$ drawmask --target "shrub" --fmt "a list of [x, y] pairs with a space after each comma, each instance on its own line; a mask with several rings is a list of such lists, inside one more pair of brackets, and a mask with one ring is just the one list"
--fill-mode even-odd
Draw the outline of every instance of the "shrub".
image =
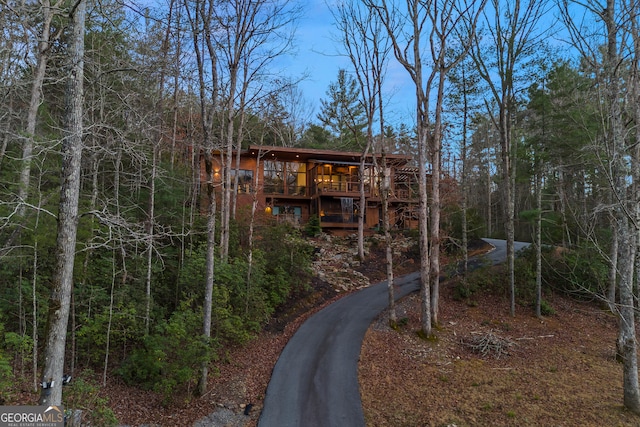
[[100, 386], [92, 379], [93, 375], [93, 371], [89, 370], [84, 370], [78, 378], [72, 380], [70, 385], [66, 386], [63, 394], [65, 409], [70, 415], [65, 423], [68, 426], [93, 425], [109, 427], [118, 425], [118, 421], [115, 415], [108, 405], [108, 398], [100, 395]]
[[320, 220], [318, 216], [316, 215], [312, 215], [305, 226], [304, 230], [306, 235], [312, 237], [314, 237], [321, 233], [322, 229], [321, 230]]
[[9, 361], [1, 351], [0, 354], [0, 404], [4, 404], [4, 402], [10, 398], [10, 393], [12, 389], [14, 382], [14, 378], [13, 371], [9, 362]]
[[604, 295], [607, 288], [609, 267], [600, 250], [590, 244], [586, 244], [570, 250], [556, 251], [551, 251], [546, 254], [543, 276], [546, 282], [561, 292], [583, 299], [591, 299], [596, 295]]
[[541, 314], [544, 316], [549, 316], [555, 314], [555, 310], [553, 308], [547, 301], [543, 299], [541, 302], [540, 306], [541, 310]]
[[213, 358], [216, 349], [215, 340], [208, 343], [200, 333], [202, 314], [189, 309], [189, 302], [184, 302], [178, 311], [174, 312], [168, 321], [161, 322], [155, 329], [153, 334], [145, 337], [143, 341], [143, 346], [133, 351], [118, 370], [118, 374], [129, 384], [135, 384], [163, 393], [166, 402], [170, 401], [172, 394], [182, 386], [188, 389], [195, 385], [198, 377], [197, 373], [203, 363]]
[[[9, 399], [9, 393], [11, 392], [14, 381], [14, 376], [12, 368], [9, 360], [5, 355], [5, 347], [0, 347], [0, 405], [4, 404], [3, 402]], [[4, 325], [0, 322], [0, 336], [4, 335]], [[7, 343], [7, 338], [7, 334], [4, 341]]]

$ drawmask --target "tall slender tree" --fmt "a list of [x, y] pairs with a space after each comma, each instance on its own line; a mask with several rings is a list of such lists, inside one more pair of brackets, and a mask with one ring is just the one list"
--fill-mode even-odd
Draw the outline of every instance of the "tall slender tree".
[[56, 268], [52, 283], [44, 355], [44, 364], [41, 378], [43, 386], [40, 398], [40, 405], [60, 405], [62, 401], [62, 382], [65, 359], [65, 349], [72, 288], [77, 229], [81, 164], [83, 145], [83, 91], [84, 69], [84, 47], [86, 8], [86, 0], [80, 0], [71, 6], [69, 13], [72, 30], [68, 58], [69, 73], [67, 89], [67, 113], [65, 131], [62, 147], [62, 182], [60, 194], [56, 248]]
[[[367, 0], [366, 5], [379, 15], [391, 40], [395, 57], [411, 78], [416, 90], [416, 123], [418, 146], [418, 165], [420, 201], [419, 221], [421, 256], [422, 333], [430, 336], [432, 323], [438, 324], [439, 279], [440, 275], [439, 253], [440, 245], [440, 200], [441, 156], [443, 132], [443, 110], [446, 75], [467, 53], [471, 42], [474, 38], [476, 23], [485, 3], [453, 0], [433, 1], [407, 1], [405, 10], [392, 2]], [[427, 197], [427, 162], [431, 163], [431, 198]], [[425, 39], [429, 39], [430, 57], [423, 57]], [[456, 55], [449, 55], [452, 47], [457, 45]]]
[[502, 183], [503, 205], [505, 213], [505, 231], [507, 243], [507, 258], [508, 278], [511, 297], [510, 314], [515, 316], [515, 253], [514, 249], [515, 231], [515, 196], [514, 145], [513, 122], [517, 108], [517, 92], [529, 83], [517, 72], [521, 66], [530, 67], [532, 63], [526, 63], [534, 57], [541, 42], [540, 22], [547, 9], [547, 2], [536, 0], [517, 0], [511, 1], [491, 0], [491, 6], [484, 15], [484, 26], [487, 38], [476, 38], [471, 52], [479, 74], [487, 85], [491, 102], [487, 102], [487, 112], [500, 137], [502, 168]]
[[[634, 271], [638, 242], [637, 204], [638, 195], [629, 196], [637, 172], [630, 169], [635, 163], [627, 142], [627, 130], [623, 119], [621, 102], [625, 97], [622, 83], [625, 78], [624, 74], [623, 57], [636, 49], [633, 26], [626, 25], [632, 20], [636, 26], [638, 6], [633, 2], [606, 0], [606, 4], [576, 2], [567, 0], [562, 3], [562, 17], [571, 35], [572, 44], [580, 53], [583, 60], [595, 70], [599, 85], [594, 93], [601, 108], [601, 133], [593, 139], [592, 147], [598, 153], [599, 167], [606, 177], [610, 197], [609, 212], [613, 237], [610, 247], [610, 286], [617, 286], [619, 293], [617, 304], [609, 300], [618, 317], [618, 353], [623, 362], [623, 398], [625, 407], [635, 413], [640, 413], [640, 393], [638, 373], [637, 341], [634, 296]], [[592, 21], [577, 21], [572, 18], [570, 6], [579, 7]], [[583, 22], [599, 24], [601, 31], [584, 32]], [[630, 35], [632, 46], [626, 45]], [[631, 56], [635, 62], [638, 58], [632, 52]], [[633, 81], [633, 66], [629, 81]], [[630, 88], [630, 93], [634, 94], [634, 89]]]
[[[203, 336], [206, 341], [211, 338], [213, 293], [215, 277], [216, 219], [217, 207], [214, 184], [214, 173], [213, 152], [214, 148], [213, 133], [214, 116], [219, 105], [218, 59], [211, 33], [215, 30], [212, 10], [213, 4], [203, 0], [196, 0], [192, 2], [184, 0], [185, 11], [190, 27], [197, 68], [200, 114], [200, 125], [202, 129], [202, 140], [198, 145], [195, 165], [200, 163], [198, 157], [202, 152], [206, 176], [205, 186], [207, 205], [206, 261], [205, 270], [205, 288], [203, 306]], [[198, 392], [203, 395], [207, 389], [209, 363], [205, 361], [202, 365], [198, 385]]]
[[[355, 78], [360, 89], [360, 97], [367, 123], [366, 128], [366, 142], [361, 150], [359, 175], [360, 187], [360, 207], [358, 215], [358, 253], [361, 260], [365, 259], [364, 246], [364, 217], [367, 209], [365, 193], [364, 178], [367, 157], [371, 151], [374, 162], [374, 167], [379, 176], [378, 187], [382, 203], [382, 224], [386, 245], [386, 261], [390, 324], [395, 325], [396, 321], [393, 273], [392, 240], [389, 228], [388, 204], [390, 181], [388, 168], [386, 164], [386, 148], [383, 140], [379, 147], [374, 147], [374, 127], [377, 118], [380, 128], [379, 138], [384, 138], [384, 119], [383, 90], [384, 76], [390, 52], [390, 46], [387, 38], [383, 36], [383, 27], [376, 14], [371, 14], [364, 8], [353, 3], [341, 5], [336, 18], [342, 34], [342, 40], [355, 71]], [[380, 151], [381, 158], [378, 162], [378, 151]], [[351, 131], [358, 133], [357, 127]]]

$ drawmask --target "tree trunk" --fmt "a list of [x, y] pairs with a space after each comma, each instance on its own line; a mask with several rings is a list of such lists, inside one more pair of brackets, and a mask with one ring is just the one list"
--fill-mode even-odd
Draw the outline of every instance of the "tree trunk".
[[42, 381], [43, 386], [40, 398], [39, 405], [60, 405], [62, 401], [62, 378], [64, 369], [66, 337], [73, 280], [78, 213], [82, 148], [83, 120], [83, 85], [84, 43], [86, 4], [84, 0], [80, 0], [73, 11], [72, 33], [69, 49], [70, 70], [67, 91], [68, 106], [67, 111], [67, 122], [62, 147], [62, 171], [56, 247], [56, 265], [50, 297], [47, 330], [45, 341]]
[[256, 159], [256, 164], [254, 174], [253, 188], [251, 192], [252, 202], [248, 238], [248, 258], [247, 281], [247, 292], [245, 304], [245, 314], [248, 319], [251, 286], [253, 261], [254, 237], [255, 219], [258, 206], [258, 196], [259, 180], [260, 160], [263, 152], [259, 149]]
[[623, 374], [624, 406], [636, 414], [640, 414], [640, 391], [638, 379], [637, 345], [633, 288], [633, 280], [636, 246], [635, 238], [637, 229], [631, 225], [628, 213], [636, 211], [636, 206], [629, 210], [631, 203], [627, 189], [626, 158], [627, 154], [625, 137], [619, 100], [621, 95], [618, 71], [618, 27], [615, 21], [615, 0], [607, 0], [607, 6], [601, 13], [607, 32], [607, 53], [604, 69], [605, 77], [608, 81], [607, 94], [609, 129], [608, 127], [607, 141], [612, 154], [611, 164], [614, 199], [616, 201], [614, 210], [615, 218], [614, 232], [617, 238], [619, 247], [617, 267], [620, 298], [618, 348], [623, 359]]
[[425, 128], [418, 134], [419, 144], [418, 148], [419, 152], [418, 159], [419, 165], [418, 169], [419, 177], [419, 225], [420, 247], [420, 288], [421, 310], [421, 332], [426, 337], [430, 336], [432, 328], [431, 311], [430, 280], [430, 265], [428, 231], [428, 206], [426, 160], [426, 141]]
[[[205, 294], [203, 310], [203, 335], [208, 341], [211, 337], [212, 319], [212, 308], [213, 290], [215, 279], [215, 248], [216, 244], [215, 240], [216, 226], [216, 197], [213, 185], [213, 176], [211, 164], [210, 155], [205, 155], [205, 158], [209, 157], [208, 161], [209, 166], [207, 170], [208, 180], [207, 187], [208, 201], [207, 242], [206, 271], [205, 280]], [[204, 361], [201, 370], [201, 374], [198, 386], [199, 394], [202, 395], [206, 392], [208, 377], [208, 361]]]
[[[609, 309], [612, 313], [616, 313], [616, 292], [618, 284], [618, 265], [619, 243], [619, 235], [615, 231], [612, 235], [612, 240], [610, 250], [610, 254], [609, 273], [606, 298]], [[612, 229], [616, 229], [615, 218], [611, 214], [610, 222]]]
[[537, 209], [535, 238], [536, 260], [536, 315], [539, 319], [542, 315], [541, 311], [542, 301], [542, 237], [542, 181], [541, 162], [538, 160], [538, 169], [536, 177], [536, 201]]
[[616, 231], [620, 237], [620, 260], [619, 264], [620, 280], [619, 284], [620, 296], [618, 350], [623, 362], [623, 376], [624, 406], [634, 413], [640, 414], [640, 394], [638, 372], [637, 341], [635, 323], [635, 313], [633, 289], [633, 282], [636, 248], [636, 233], [630, 233], [629, 221], [624, 212], [620, 214], [626, 218], [619, 222]]
[[225, 114], [226, 126], [224, 153], [222, 157], [223, 161], [222, 173], [223, 181], [222, 190], [221, 221], [220, 226], [221, 230], [220, 243], [221, 248], [220, 253], [220, 258], [223, 263], [227, 262], [228, 258], [230, 231], [231, 209], [231, 175], [235, 126], [234, 120], [235, 118], [235, 105], [234, 101], [236, 91], [238, 70], [236, 66], [231, 66], [229, 71], [230, 75], [229, 91]]
[[369, 143], [367, 143], [367, 149], [362, 154], [360, 158], [360, 164], [358, 176], [359, 178], [359, 190], [360, 208], [357, 215], [358, 221], [357, 242], [357, 246], [358, 257], [361, 262], [363, 262], [365, 258], [364, 243], [364, 219], [367, 207], [366, 202], [365, 188], [364, 184], [365, 182], [364, 178], [365, 170], [365, 161], [367, 153], [369, 147]]
[[[42, 88], [48, 61], [51, 38], [51, 25], [52, 21], [60, 2], [52, 6], [49, 0], [44, 0], [41, 7], [43, 15], [42, 26], [42, 30], [37, 48], [37, 63], [35, 68], [32, 82], [30, 99], [27, 117], [26, 130], [26, 135], [23, 143], [22, 152], [22, 168], [20, 172], [20, 177], [18, 191], [18, 203], [24, 203], [28, 196], [30, 180], [31, 164], [32, 159], [37, 119], [37, 115], [42, 99]], [[24, 208], [20, 207], [18, 211], [21, 216], [24, 212]]]
[[507, 262], [507, 269], [510, 297], [510, 312], [511, 316], [515, 316], [515, 253], [514, 249], [515, 233], [515, 206], [513, 189], [515, 184], [515, 179], [513, 169], [511, 129], [509, 124], [510, 120], [509, 108], [510, 98], [509, 94], [504, 94], [502, 100], [499, 123], [500, 127], [501, 143], [503, 191], [506, 242]]
[[461, 191], [462, 193], [461, 208], [462, 249], [463, 253], [463, 274], [462, 278], [466, 285], [469, 257], [468, 250], [468, 224], [467, 220], [468, 202], [467, 164], [467, 151], [468, 143], [467, 138], [469, 114], [469, 108], [467, 84], [465, 77], [465, 67], [462, 68], [463, 100], [463, 104], [462, 139], [460, 153], [462, 165], [461, 178]]
[[149, 181], [149, 193], [147, 225], [147, 266], [146, 279], [145, 302], [145, 332], [148, 336], [150, 332], [150, 316], [152, 297], [151, 293], [152, 271], [152, 267], [154, 247], [155, 210], [155, 185], [157, 170], [157, 165], [158, 149], [155, 142], [152, 142], [152, 166], [151, 175]]
[[390, 182], [390, 177], [387, 176], [388, 170], [386, 156], [386, 151], [383, 147], [381, 161], [383, 170], [385, 171], [385, 176], [383, 180], [383, 187], [381, 196], [382, 206], [382, 222], [385, 240], [385, 257], [387, 284], [388, 297], [389, 323], [391, 327], [397, 326], [397, 318], [395, 306], [394, 283], [393, 260], [393, 239], [390, 230], [389, 203], [388, 199]]

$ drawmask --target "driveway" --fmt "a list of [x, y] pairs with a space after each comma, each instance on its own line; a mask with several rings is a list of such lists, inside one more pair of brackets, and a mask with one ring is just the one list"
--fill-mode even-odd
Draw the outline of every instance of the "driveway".
[[[387, 307], [387, 282], [382, 282], [342, 298], [309, 318], [298, 330], [286, 345], [275, 366], [266, 393], [263, 409], [258, 422], [258, 427], [354, 427], [365, 426], [358, 381], [358, 361], [364, 335], [374, 318]], [[395, 294], [398, 299], [419, 289], [419, 272], [395, 278], [396, 290]], [[486, 255], [494, 264], [506, 260], [506, 242], [500, 240], [484, 239], [496, 248]], [[516, 250], [529, 244], [517, 242]]]

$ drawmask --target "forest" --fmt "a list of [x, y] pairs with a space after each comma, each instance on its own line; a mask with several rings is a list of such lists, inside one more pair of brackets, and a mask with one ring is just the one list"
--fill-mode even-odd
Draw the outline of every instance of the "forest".
[[[210, 363], [225, 357], [228, 346], [248, 345], [282, 305], [306, 293], [312, 280], [313, 239], [321, 230], [312, 222], [299, 227], [275, 223], [253, 207], [237, 206], [238, 175], [233, 153], [251, 145], [332, 149], [373, 155], [384, 170], [386, 154], [411, 154], [420, 192], [419, 226], [410, 234], [419, 248], [421, 331], [428, 338], [440, 322], [438, 304], [442, 253], [466, 259], [468, 242], [481, 236], [506, 239], [511, 315], [517, 310], [514, 240], [533, 242], [530, 270], [536, 287], [536, 314], [544, 316], [543, 287], [551, 285], [575, 297], [599, 299], [618, 319], [617, 349], [624, 366], [624, 406], [640, 414], [635, 323], [640, 285], [638, 245], [640, 240], [640, 3], [635, 0], [480, 0], [345, 1], [325, 4], [332, 10], [335, 46], [351, 64], [338, 70], [316, 112], [299, 84], [313, 75], [288, 75], [282, 64], [296, 53], [296, 28], [305, 15], [305, 2], [293, 0], [165, 0], [150, 4], [117, 0], [1, 0], [0, 11], [0, 404], [16, 404], [16, 384], [30, 383], [34, 403], [58, 405], [65, 400], [64, 378], [92, 377], [83, 386], [98, 389], [115, 376], [134, 386], [162, 393], [169, 401], [176, 389], [206, 394]], [[400, 118], [390, 107], [395, 91], [391, 69], [412, 89], [412, 113]], [[116, 423], [105, 404], [93, 402], [98, 425]], [[397, 233], [386, 218], [379, 230], [388, 252]], [[388, 254], [386, 266], [391, 304], [393, 308], [393, 259]], [[365, 259], [363, 228], [358, 228], [357, 257]], [[222, 164], [220, 185], [214, 183], [212, 162]]]

